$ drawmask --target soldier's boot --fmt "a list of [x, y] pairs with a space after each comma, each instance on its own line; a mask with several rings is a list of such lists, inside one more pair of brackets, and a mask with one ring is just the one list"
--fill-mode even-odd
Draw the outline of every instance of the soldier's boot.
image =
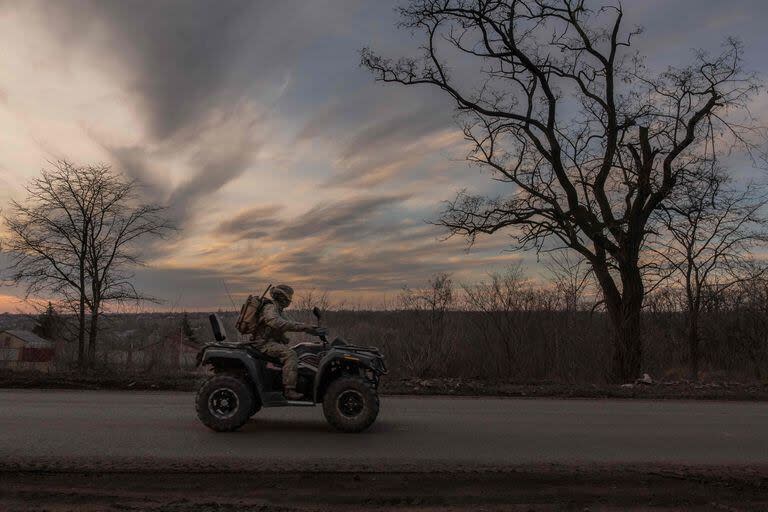
[[284, 395], [286, 399], [286, 400], [293, 401], [297, 401], [302, 399], [303, 395], [295, 390], [295, 388], [290, 387], [286, 387], [284, 391]]

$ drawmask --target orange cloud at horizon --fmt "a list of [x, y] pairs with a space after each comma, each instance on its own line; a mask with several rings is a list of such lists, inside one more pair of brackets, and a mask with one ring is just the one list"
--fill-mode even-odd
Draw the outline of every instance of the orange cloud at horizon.
[[29, 302], [24, 300], [19, 297], [10, 295], [0, 294], [0, 313], [29, 313], [34, 311], [33, 305]]

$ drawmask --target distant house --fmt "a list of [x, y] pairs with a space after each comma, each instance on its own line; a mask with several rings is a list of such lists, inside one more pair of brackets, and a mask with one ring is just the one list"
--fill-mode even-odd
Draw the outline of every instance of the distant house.
[[53, 367], [53, 360], [55, 351], [53, 342], [45, 339], [31, 332], [23, 330], [8, 330], [0, 332], [0, 368], [19, 369], [32, 369], [49, 373]]

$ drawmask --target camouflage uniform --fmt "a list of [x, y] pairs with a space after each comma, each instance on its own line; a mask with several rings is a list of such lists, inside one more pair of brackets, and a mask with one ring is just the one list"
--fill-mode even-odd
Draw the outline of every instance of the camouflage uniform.
[[295, 390], [297, 379], [297, 368], [298, 358], [296, 352], [288, 346], [289, 341], [285, 334], [287, 332], [313, 332], [316, 328], [310, 324], [294, 321], [283, 316], [283, 310], [290, 305], [294, 289], [286, 285], [278, 285], [271, 290], [272, 301], [265, 304], [261, 313], [261, 322], [251, 338], [254, 346], [262, 352], [270, 356], [280, 359], [283, 365], [282, 372], [283, 384], [287, 391]]

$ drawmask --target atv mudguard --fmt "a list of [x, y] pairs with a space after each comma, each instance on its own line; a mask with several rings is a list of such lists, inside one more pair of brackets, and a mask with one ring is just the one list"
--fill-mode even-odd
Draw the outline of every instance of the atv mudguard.
[[241, 348], [230, 348], [222, 346], [209, 346], [203, 348], [198, 355], [198, 366], [203, 366], [209, 364], [221, 368], [231, 368], [245, 371], [248, 375], [257, 399], [260, 403], [264, 403], [265, 396], [265, 392], [262, 386], [262, 366], [260, 361], [250, 355]]
[[376, 358], [363, 354], [357, 353], [351, 354], [347, 352], [338, 350], [331, 349], [321, 361], [316, 376], [314, 386], [314, 401], [321, 404], [326, 387], [337, 377], [337, 372], [348, 374], [359, 374], [366, 370], [370, 370], [377, 374], [381, 372], [372, 361]]

